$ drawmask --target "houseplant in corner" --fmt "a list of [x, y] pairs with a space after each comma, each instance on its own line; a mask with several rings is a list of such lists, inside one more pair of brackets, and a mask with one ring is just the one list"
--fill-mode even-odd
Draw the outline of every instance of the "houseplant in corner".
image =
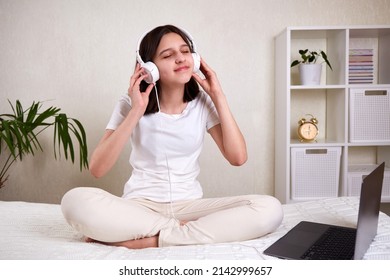
[[299, 65], [299, 69], [301, 82], [302, 85], [319, 85], [321, 79], [322, 63], [317, 63], [319, 58], [322, 58], [323, 60], [331, 70], [333, 70], [331, 65], [325, 52], [321, 50], [317, 51], [310, 51], [307, 49], [303, 50], [298, 50], [302, 60], [295, 60], [291, 63], [291, 67]]
[[43, 111], [41, 102], [33, 102], [31, 106], [25, 110], [19, 100], [17, 100], [15, 106], [8, 101], [12, 109], [12, 114], [0, 114], [0, 156], [5, 155], [5, 161], [3, 166], [0, 166], [0, 188], [4, 186], [8, 177], [7, 173], [12, 165], [18, 160], [22, 161], [25, 155], [29, 154], [34, 155], [37, 150], [43, 150], [38, 138], [39, 135], [48, 128], [54, 126], [54, 132], [53, 141], [55, 158], [61, 156], [61, 147], [66, 160], [69, 157], [73, 164], [75, 160], [75, 151], [72, 137], [77, 140], [79, 147], [79, 153], [80, 171], [84, 168], [88, 168], [88, 151], [85, 131], [81, 123], [76, 119], [72, 118], [68, 118], [66, 114], [60, 113], [61, 109], [56, 107], [51, 107]]

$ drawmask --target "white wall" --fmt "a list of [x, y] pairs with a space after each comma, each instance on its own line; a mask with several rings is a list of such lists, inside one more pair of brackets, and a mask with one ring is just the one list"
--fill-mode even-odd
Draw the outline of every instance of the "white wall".
[[[142, 33], [158, 25], [170, 23], [187, 29], [194, 37], [201, 55], [216, 70], [237, 120], [247, 140], [249, 159], [246, 165], [238, 168], [229, 166], [221, 157], [214, 143], [207, 137], [201, 163], [203, 168], [200, 177], [206, 196], [219, 196], [252, 193], [273, 194], [274, 172], [274, 37], [287, 26], [314, 25], [345, 25], [390, 24], [390, 0], [235, 0], [199, 0], [193, 1], [171, 0], [70, 0], [0, 0], [0, 113], [9, 112], [7, 98], [13, 102], [19, 98], [26, 107], [34, 100], [41, 101], [48, 100], [44, 106], [58, 106], [70, 116], [81, 120], [87, 130], [90, 154], [99, 141], [114, 105], [121, 94], [126, 93], [129, 78], [135, 63], [135, 51], [137, 40]], [[7, 186], [0, 190], [0, 200], [19, 200], [58, 203], [65, 192], [74, 186], [98, 186], [119, 195], [130, 171], [128, 164], [129, 147], [113, 170], [104, 178], [96, 180], [87, 172], [79, 173], [78, 166], [64, 160], [54, 161], [51, 132], [44, 135], [45, 151], [14, 165], [11, 171]], [[4, 161], [4, 155], [0, 155], [0, 163]]]

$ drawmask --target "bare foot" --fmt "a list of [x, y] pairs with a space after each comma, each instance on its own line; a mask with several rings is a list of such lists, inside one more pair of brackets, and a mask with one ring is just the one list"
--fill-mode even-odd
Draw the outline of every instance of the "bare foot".
[[95, 242], [99, 242], [91, 238], [87, 237], [85, 237], [85, 242], [90, 243]]
[[156, 235], [157, 236], [148, 237], [140, 239], [123, 241], [119, 242], [104, 242], [92, 239], [88, 237], [86, 237], [85, 242], [94, 242], [105, 245], [112, 246], [125, 247], [129, 249], [141, 249], [154, 247], [158, 247], [158, 236]]

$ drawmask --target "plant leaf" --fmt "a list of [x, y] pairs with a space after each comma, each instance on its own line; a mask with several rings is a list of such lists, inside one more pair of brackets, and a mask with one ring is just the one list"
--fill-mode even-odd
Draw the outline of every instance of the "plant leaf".
[[329, 61], [325, 52], [323, 51], [319, 52], [321, 53], [321, 55], [326, 63], [330, 68], [332, 70], [333, 70], [331, 65]]
[[69, 134], [69, 129], [68, 122], [66, 114], [58, 114], [60, 115], [56, 116], [55, 120], [58, 124], [58, 128], [57, 132], [59, 140], [59, 147], [62, 141], [62, 145], [64, 153], [65, 159], [68, 159], [68, 152], [70, 156], [73, 164], [74, 162], [74, 150], [72, 140]]
[[27, 113], [26, 123], [32, 123], [34, 119], [37, 114], [39, 107], [39, 103], [33, 103], [31, 107], [28, 110], [27, 108], [28, 115]]
[[[8, 99], [8, 102], [12, 110], [13, 114], [0, 114], [0, 156], [4, 149], [8, 148], [10, 152], [6, 161], [3, 167], [0, 171], [0, 183], [4, 183], [6, 173], [11, 165], [18, 159], [22, 160], [24, 154], [30, 154], [34, 155], [35, 150], [39, 149], [43, 150], [38, 138], [39, 134], [50, 126], [54, 125], [54, 155], [57, 160], [57, 148], [59, 157], [62, 149], [66, 159], [70, 158], [73, 164], [75, 160], [74, 151], [74, 145], [72, 140], [71, 133], [77, 140], [79, 145], [80, 163], [80, 171], [84, 168], [88, 168], [88, 154], [86, 134], [82, 124], [77, 119], [69, 118], [63, 113], [59, 113], [61, 109], [55, 107], [51, 107], [45, 110], [41, 113], [39, 112], [42, 106], [41, 102], [33, 102], [31, 106], [25, 110], [18, 99], [14, 106]], [[54, 121], [49, 119], [54, 118]], [[36, 131], [37, 127], [40, 130]]]
[[79, 144], [80, 168], [81, 171], [84, 166], [84, 168], [88, 168], [88, 150], [87, 145], [86, 134], [84, 129], [81, 123], [76, 119], [72, 119], [69, 120], [71, 120], [76, 124], [77, 128], [71, 123], [69, 123], [70, 127], [71, 130], [78, 140]]
[[2, 125], [1, 138], [7, 145], [8, 148], [13, 157], [15, 158], [17, 157], [15, 149], [13, 142], [13, 138], [11, 133], [10, 130], [9, 122], [7, 121], [2, 121]]
[[295, 60], [292, 62], [290, 67], [293, 67], [300, 64], [301, 63], [297, 60]]
[[305, 55], [308, 51], [308, 49], [304, 49], [306, 50], [299, 50], [299, 54], [301, 55]]
[[23, 131], [19, 129], [16, 122], [10, 122], [10, 127], [9, 125], [10, 130], [15, 137], [16, 139], [14, 146], [18, 150], [15, 149], [15, 154], [14, 158], [16, 158], [17, 157], [16, 152], [17, 151], [19, 152], [19, 157], [21, 161], [22, 159], [22, 158], [24, 150], [27, 150], [28, 152], [28, 146], [23, 140]]
[[20, 101], [18, 99], [16, 102], [16, 119], [21, 122], [24, 122], [24, 113], [22, 105]]

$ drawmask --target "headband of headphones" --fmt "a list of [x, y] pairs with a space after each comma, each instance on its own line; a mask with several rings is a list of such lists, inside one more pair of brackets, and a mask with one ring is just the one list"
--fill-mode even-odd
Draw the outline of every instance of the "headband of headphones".
[[[136, 53], [136, 57], [137, 61], [146, 72], [149, 76], [144, 80], [148, 83], [154, 83], [159, 80], [159, 72], [157, 67], [154, 63], [150, 61], [146, 62], [143, 61], [139, 52], [140, 50], [141, 42], [150, 31], [148, 31], [143, 34], [138, 41]], [[198, 73], [200, 66], [200, 57], [198, 53], [196, 51], [196, 46], [194, 41], [193, 38], [190, 33], [185, 30], [180, 28], [180, 31], [182, 31], [188, 39], [190, 43], [193, 52], [192, 54], [194, 62], [194, 67], [193, 71]]]

